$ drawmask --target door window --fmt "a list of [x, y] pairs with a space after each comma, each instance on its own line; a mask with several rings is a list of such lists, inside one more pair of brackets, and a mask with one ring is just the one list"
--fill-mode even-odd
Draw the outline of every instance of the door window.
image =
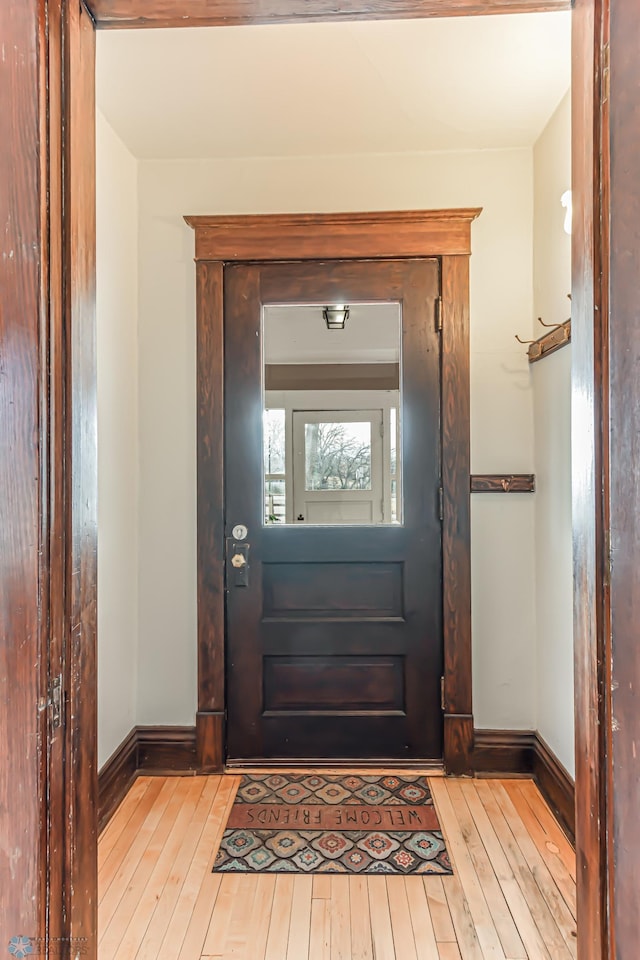
[[401, 304], [387, 303], [265, 305], [262, 318], [263, 370], [264, 520], [266, 524], [375, 524], [402, 523], [401, 460], [402, 401], [401, 396]]

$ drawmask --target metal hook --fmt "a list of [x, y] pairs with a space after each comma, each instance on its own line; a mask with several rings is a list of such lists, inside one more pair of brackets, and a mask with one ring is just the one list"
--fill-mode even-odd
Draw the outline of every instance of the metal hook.
[[[538, 321], [542, 327], [553, 332], [565, 327], [565, 339], [570, 339], [570, 333], [566, 326], [570, 322], [571, 317], [564, 323], [547, 323], [543, 321], [541, 317], [537, 317]], [[537, 339], [523, 339], [516, 333], [515, 338], [521, 345], [537, 345], [549, 335], [546, 334]], [[538, 350], [534, 347], [530, 347], [527, 352], [530, 359], [536, 359], [542, 352], [542, 347]], [[571, 302], [571, 293], [567, 293], [567, 297]]]
[[538, 317], [538, 321], [543, 327], [551, 329], [556, 329], [561, 326], [562, 326], [562, 324], [546, 323], [543, 321], [541, 317]]

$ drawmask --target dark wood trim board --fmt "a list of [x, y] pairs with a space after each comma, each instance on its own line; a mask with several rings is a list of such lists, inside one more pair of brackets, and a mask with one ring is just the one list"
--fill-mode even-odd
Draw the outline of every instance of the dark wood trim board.
[[196, 755], [196, 729], [192, 726], [136, 726], [137, 754], [137, 766], [139, 772], [169, 775], [176, 773], [194, 773], [200, 769]]
[[471, 772], [473, 742], [471, 599], [471, 530], [469, 478], [470, 472], [470, 449], [469, 256], [443, 256], [441, 263], [442, 332], [441, 336], [442, 418], [442, 477], [443, 499], [442, 548], [444, 660], [443, 704], [444, 714], [444, 761], [447, 772], [460, 775]]
[[540, 735], [536, 733], [533, 754], [533, 775], [543, 795], [557, 818], [575, 846], [575, 782]]
[[530, 731], [477, 729], [474, 732], [474, 772], [478, 775], [531, 775], [533, 771], [533, 754], [535, 747], [535, 733]]
[[570, 9], [570, 0], [450, 0], [444, 13], [441, 0], [341, 0], [340, 4], [332, 0], [85, 0], [98, 28], [217, 26], [359, 20], [424, 18], [438, 16], [462, 16], [553, 11]]
[[[67, 356], [64, 365], [67, 429], [64, 448], [58, 452], [65, 463], [65, 480], [68, 492], [67, 565], [67, 653], [63, 675], [69, 714], [76, 726], [66, 728], [66, 785], [69, 807], [65, 820], [65, 892], [70, 939], [85, 943], [89, 953], [97, 947], [97, 896], [75, 896], [74, 891], [97, 887], [97, 699], [95, 688], [97, 665], [97, 522], [98, 511], [96, 278], [95, 33], [89, 16], [79, 3], [63, 3], [63, 52], [68, 73], [65, 84], [63, 195], [67, 208], [61, 232], [66, 263], [64, 278]], [[52, 822], [51, 849], [56, 850], [63, 826]]]
[[504, 474], [480, 475], [476, 474], [471, 476], [471, 493], [535, 493], [535, 475], [531, 474]]
[[[225, 708], [225, 587], [224, 520], [225, 477], [224, 464], [224, 347], [223, 306], [223, 264], [202, 262], [196, 266], [197, 294], [196, 304], [197, 350], [197, 607], [198, 639], [198, 715], [217, 714], [223, 717]], [[217, 745], [204, 735], [201, 723], [200, 758], [203, 765], [216, 763], [221, 767], [224, 750], [224, 729], [220, 733]]]
[[98, 831], [102, 831], [124, 797], [138, 773], [138, 752], [137, 731], [135, 727], [118, 747], [99, 771], [98, 780]]
[[[608, 250], [609, 184], [607, 160], [609, 96], [604, 97], [607, 67], [608, 0], [575, 0], [572, 22], [572, 179], [573, 201], [572, 256], [572, 480], [576, 768], [577, 943], [579, 960], [611, 960], [635, 955], [640, 939], [640, 913], [637, 909], [637, 873], [618, 874], [610, 843], [614, 830], [607, 798], [613, 783], [611, 748], [612, 727], [611, 704], [612, 677], [608, 675], [612, 657], [607, 572], [611, 525], [609, 515], [609, 433], [615, 426], [608, 408], [610, 367], [617, 362], [625, 370], [638, 351], [638, 338], [626, 333], [627, 317], [619, 315], [622, 342], [616, 357], [610, 356], [608, 336], [609, 318], [609, 266], [616, 258], [629, 259], [637, 244], [619, 241], [617, 255]], [[638, 85], [638, 58], [630, 54], [637, 41], [637, 18], [624, 3], [616, 2], [617, 17], [626, 21], [627, 54], [618, 56], [617, 69], [624, 73], [619, 96], [623, 102]], [[616, 885], [627, 882], [634, 891], [625, 912], [635, 920], [635, 932], [617, 944], [617, 955], [613, 947], [614, 911], [610, 883], [617, 874]], [[627, 382], [619, 415], [619, 425], [637, 422], [638, 381]], [[638, 543], [632, 523], [625, 524], [628, 545], [637, 556], [620, 606], [630, 611], [630, 598], [637, 587]], [[622, 204], [629, 209], [640, 193], [637, 163], [627, 158], [628, 174], [635, 172], [635, 188], [622, 188]], [[632, 723], [617, 738], [625, 742], [627, 755], [632, 755], [636, 734]], [[628, 649], [637, 658], [637, 626], [624, 633]], [[627, 476], [636, 474], [632, 458], [619, 446]], [[624, 842], [632, 846], [636, 858], [640, 856], [637, 817], [635, 841], [627, 833]], [[629, 518], [637, 513], [637, 495], [628, 501]], [[626, 802], [637, 803], [630, 793], [626, 793]], [[620, 121], [623, 126], [635, 123], [628, 118]], [[631, 284], [635, 296], [637, 276]]]
[[13, 932], [42, 933], [46, 925], [47, 873], [47, 745], [51, 738], [46, 713], [38, 709], [39, 700], [47, 695], [49, 664], [48, 604], [56, 595], [49, 587], [49, 568], [56, 563], [49, 555], [51, 526], [60, 522], [47, 509], [50, 492], [47, 458], [49, 437], [41, 422], [47, 415], [48, 380], [41, 361], [48, 361], [47, 308], [48, 265], [46, 196], [48, 156], [41, 146], [47, 134], [47, 118], [40, 94], [44, 81], [44, 53], [40, 47], [43, 31], [38, 2], [27, 0], [23, 4], [0, 4], [0, 35], [6, 53], [0, 60], [0, 214], [3, 235], [0, 262], [0, 351], [2, 355], [0, 381], [0, 528], [2, 532], [2, 565], [0, 569], [0, 668], [3, 678], [0, 714], [2, 753], [0, 760], [0, 829], [3, 839], [0, 855], [2, 951]]
[[[640, 42], [640, 21], [637, 8], [616, 0], [604, 4], [603, 58], [602, 71], [603, 137], [600, 181], [604, 198], [602, 249], [604, 307], [601, 311], [600, 341], [605, 340], [600, 364], [596, 368], [595, 383], [604, 402], [602, 417], [605, 506], [603, 521], [605, 654], [604, 703], [608, 708], [603, 725], [609, 759], [605, 788], [609, 846], [609, 906], [614, 918], [615, 946], [619, 958], [637, 953], [640, 942], [640, 911], [638, 907], [638, 882], [640, 867], [640, 818], [637, 813], [640, 790], [640, 726], [638, 630], [640, 619], [640, 521], [639, 502], [640, 346], [640, 318], [638, 310], [638, 280], [640, 273], [640, 179], [638, 162], [640, 119], [640, 61], [632, 52]], [[609, 373], [609, 393], [601, 389]]]
[[468, 256], [471, 252], [471, 223], [482, 213], [482, 208], [452, 208], [438, 210], [340, 213], [243, 215], [231, 216], [185, 216], [185, 220], [195, 231], [195, 261], [219, 262], [292, 260], [391, 259], [445, 256]]

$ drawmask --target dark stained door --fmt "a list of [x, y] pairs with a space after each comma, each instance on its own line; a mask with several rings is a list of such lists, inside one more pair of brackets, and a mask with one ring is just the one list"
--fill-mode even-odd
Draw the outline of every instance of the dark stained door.
[[[442, 717], [439, 692], [443, 661], [441, 526], [439, 516], [440, 458], [440, 345], [434, 317], [439, 288], [438, 260], [236, 264], [225, 267], [225, 437], [227, 572], [227, 750], [229, 759], [440, 759], [442, 755]], [[402, 307], [402, 444], [404, 513], [402, 524], [367, 526], [264, 525], [263, 486], [262, 312], [265, 304], [363, 303], [397, 301]], [[236, 525], [248, 528], [244, 540], [232, 537]]]

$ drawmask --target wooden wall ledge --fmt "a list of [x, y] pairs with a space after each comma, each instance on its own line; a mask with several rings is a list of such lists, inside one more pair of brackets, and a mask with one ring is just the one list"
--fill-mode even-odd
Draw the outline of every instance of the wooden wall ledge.
[[471, 475], [471, 493], [535, 493], [535, 474], [501, 475]]

